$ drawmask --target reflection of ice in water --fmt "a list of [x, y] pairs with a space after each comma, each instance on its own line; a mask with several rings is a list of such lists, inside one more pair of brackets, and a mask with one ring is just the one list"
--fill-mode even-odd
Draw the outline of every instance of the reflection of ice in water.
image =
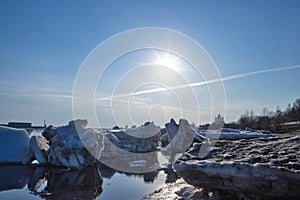
[[146, 166], [147, 162], [146, 160], [135, 160], [137, 161], [133, 161], [129, 162], [129, 166], [132, 167], [141, 167]]
[[[56, 168], [48, 168], [25, 166], [0, 166], [0, 199], [39, 199], [43, 198], [52, 199], [72, 199], [75, 197], [78, 199], [119, 199], [120, 196], [126, 199], [138, 199], [156, 189], [164, 184], [166, 177], [164, 173], [156, 171], [142, 174], [133, 174], [115, 171], [115, 170], [102, 165], [98, 167], [92, 167], [81, 170], [64, 170]], [[143, 163], [143, 161], [139, 161], [136, 163]], [[102, 184], [102, 176], [104, 181]]]
[[[0, 191], [6, 191], [0, 193], [0, 199], [20, 199], [20, 197], [25, 198], [22, 194], [24, 192], [26, 184], [31, 194], [42, 197], [47, 196], [47, 199], [94, 199], [102, 193], [102, 179], [101, 175], [96, 167], [91, 167], [80, 170], [63, 170], [56, 168], [51, 168], [35, 167], [20, 165], [21, 166], [2, 165], [0, 168]], [[15, 189], [23, 189], [20, 193], [10, 191], [10, 194], [5, 192], [8, 190], [13, 190]], [[34, 196], [27, 198], [31, 200]]]
[[[37, 189], [36, 187], [36, 192], [39, 194], [43, 194], [43, 192], [46, 196], [48, 193], [48, 192], [44, 190], [46, 188], [47, 184], [47, 180], [46, 179], [41, 180], [44, 182], [41, 183]], [[44, 180], [46, 181], [44, 181], [42, 180]]]
[[14, 189], [23, 189], [29, 180], [30, 167], [21, 165], [19, 166], [13, 166], [15, 165], [10, 166], [0, 165], [0, 191], [2, 191]]

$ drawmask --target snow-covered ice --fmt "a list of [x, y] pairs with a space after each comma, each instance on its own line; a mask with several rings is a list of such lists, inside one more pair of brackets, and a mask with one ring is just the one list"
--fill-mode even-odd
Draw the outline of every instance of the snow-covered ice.
[[[87, 124], [87, 120], [76, 120], [74, 121], [70, 121], [69, 125], [56, 128], [50, 127], [44, 130], [43, 135], [45, 137], [49, 140], [49, 145], [50, 147], [48, 151], [48, 163], [52, 165], [64, 167], [78, 168], [82, 168], [88, 166], [93, 165], [98, 161], [93, 155], [99, 157], [101, 152], [103, 148], [103, 139], [102, 135], [98, 131], [91, 129], [84, 128]], [[87, 145], [88, 151], [86, 148]]]
[[35, 158], [38, 162], [40, 164], [47, 164], [48, 162], [48, 155], [47, 150], [48, 152], [49, 146], [48, 141], [44, 138], [40, 136], [32, 136], [30, 139], [30, 146], [32, 150], [34, 153]]
[[29, 135], [28, 134], [25, 130], [21, 129], [17, 129], [6, 127], [0, 127], [0, 163], [19, 163], [24, 164], [31, 163], [32, 160], [33, 162], [34, 157], [33, 153], [30, 147], [29, 139]]
[[[254, 199], [263, 197], [271, 198], [276, 193], [277, 197], [283, 198], [288, 197], [293, 198], [299, 194], [296, 188], [300, 188], [300, 137], [296, 136], [292, 137], [291, 136], [284, 138], [276, 137], [233, 140], [220, 140], [215, 143], [213, 147], [205, 143], [194, 144], [173, 166], [179, 176], [183, 178], [188, 183], [197, 187], [212, 188], [218, 191], [225, 191], [245, 195]], [[208, 154], [203, 157], [198, 154], [201, 148], [207, 149]]]
[[215, 139], [224, 140], [234, 140], [245, 139], [262, 138], [277, 137], [273, 134], [266, 134], [262, 132], [258, 131], [254, 132], [246, 131], [242, 131], [234, 129], [222, 129], [218, 130], [196, 131], [198, 135], [201, 135], [206, 137], [210, 139], [211, 140], [217, 140]]
[[[159, 145], [160, 133], [160, 127], [156, 126], [153, 122], [148, 122], [143, 125], [136, 128], [131, 128], [124, 131], [122, 130], [110, 130], [109, 133], [105, 134], [106, 138], [108, 138], [113, 144], [122, 149], [127, 151], [134, 152], [148, 152], [156, 150]], [[108, 142], [103, 146], [111, 146]], [[105, 148], [104, 150], [104, 154], [107, 152]]]

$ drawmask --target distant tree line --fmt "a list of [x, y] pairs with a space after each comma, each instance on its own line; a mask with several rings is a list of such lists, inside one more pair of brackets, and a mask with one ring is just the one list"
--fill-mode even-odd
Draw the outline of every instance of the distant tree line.
[[248, 110], [243, 114], [239, 117], [238, 123], [234, 125], [241, 129], [245, 129], [246, 127], [254, 129], [265, 130], [269, 130], [273, 132], [285, 132], [300, 129], [300, 98], [297, 98], [293, 104], [288, 104], [286, 109], [283, 112], [278, 105], [276, 111], [270, 111], [266, 108], [263, 108], [262, 114], [260, 115], [255, 115], [253, 111], [254, 110]]

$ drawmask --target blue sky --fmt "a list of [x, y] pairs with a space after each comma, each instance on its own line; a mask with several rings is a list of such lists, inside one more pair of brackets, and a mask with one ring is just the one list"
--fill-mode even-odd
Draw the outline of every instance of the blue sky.
[[[30, 121], [36, 124], [42, 124], [44, 119], [49, 123], [57, 125], [64, 124], [73, 117], [72, 112], [72, 94], [73, 84], [78, 70], [81, 64], [92, 49], [101, 42], [113, 35], [129, 29], [147, 27], [159, 27], [172, 29], [184, 33], [195, 40], [204, 47], [214, 61], [223, 77], [233, 75], [300, 64], [300, 24], [299, 1], [263, 1], [141, 1], [50, 1], [46, 2], [36, 1], [0, 1], [0, 103], [0, 122], [17, 121]], [[282, 109], [299, 97], [300, 67], [292, 70], [280, 71], [258, 74], [238, 79], [224, 81], [226, 91], [227, 107], [226, 121], [235, 121], [247, 109], [252, 109], [259, 115], [264, 107], [268, 107], [272, 111], [279, 105]], [[111, 126], [115, 123], [110, 115], [105, 116], [105, 111], [100, 108], [96, 111], [102, 114], [103, 126]], [[209, 122], [211, 118], [204, 115], [202, 123]], [[122, 118], [122, 125], [133, 123]], [[164, 124], [160, 117], [158, 124]], [[107, 77], [114, 76], [112, 71]], [[151, 103], [151, 98], [146, 101]], [[164, 106], [168, 106], [166, 101]]]

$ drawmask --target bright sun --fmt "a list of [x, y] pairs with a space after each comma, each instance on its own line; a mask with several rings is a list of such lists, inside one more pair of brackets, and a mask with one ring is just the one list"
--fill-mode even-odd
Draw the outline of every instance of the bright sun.
[[180, 57], [174, 55], [166, 52], [160, 53], [155, 52], [156, 60], [156, 62], [154, 63], [168, 67], [174, 70], [179, 71], [182, 69], [179, 64], [179, 61]]

